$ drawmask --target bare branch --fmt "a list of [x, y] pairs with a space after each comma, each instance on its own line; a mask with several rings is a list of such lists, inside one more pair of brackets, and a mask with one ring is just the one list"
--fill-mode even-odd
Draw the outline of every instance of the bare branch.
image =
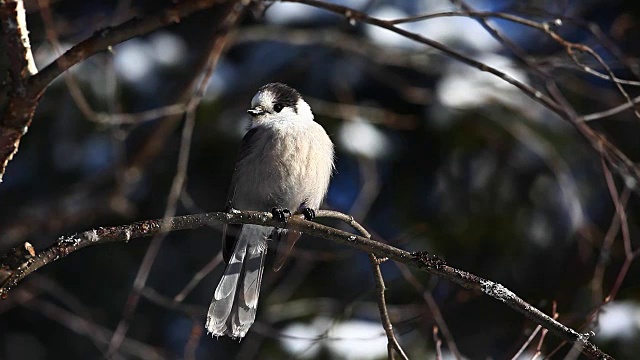
[[[411, 253], [383, 243], [327, 226], [292, 216], [285, 225], [272, 218], [270, 212], [234, 211], [229, 213], [218, 212], [181, 216], [171, 218], [141, 221], [128, 225], [95, 229], [67, 237], [62, 237], [51, 246], [24, 261], [6, 256], [0, 266], [0, 295], [6, 296], [9, 289], [36, 270], [71, 253], [91, 245], [115, 242], [126, 242], [132, 239], [151, 236], [161, 233], [165, 229], [170, 232], [197, 228], [217, 222], [240, 224], [251, 224], [274, 227], [282, 227], [295, 230], [320, 238], [337, 242], [370, 253], [381, 258], [388, 258], [426, 272], [442, 277], [455, 283], [464, 288], [481, 292], [505, 304], [553, 333], [562, 339], [573, 344], [578, 344], [584, 354], [593, 359], [613, 359], [589, 341], [589, 335], [580, 333], [558, 322], [526, 302], [502, 285], [447, 265], [442, 259], [424, 252], [415, 252]], [[323, 217], [329, 213], [319, 210], [317, 216]], [[349, 215], [341, 214], [346, 219], [351, 219]], [[354, 227], [359, 226], [353, 221]]]
[[542, 328], [539, 324], [530, 335], [525, 342], [518, 351], [512, 358], [512, 360], [517, 360], [524, 352], [529, 345], [530, 345], [534, 338], [535, 338]]
[[597, 120], [617, 114], [631, 108], [635, 105], [640, 104], [640, 97], [634, 97], [631, 102], [626, 102], [622, 104], [606, 110], [599, 112], [583, 115], [582, 118], [583, 121], [592, 121]]
[[[377, 296], [379, 311], [383, 325], [388, 341], [388, 359], [391, 360], [395, 359], [395, 353], [399, 354], [404, 360], [408, 360], [407, 356], [401, 347], [393, 331], [393, 327], [389, 315], [384, 294], [386, 289], [380, 267], [380, 263], [387, 259], [378, 259], [375, 254], [369, 253], [370, 262], [372, 266], [376, 288], [378, 292]], [[365, 228], [356, 221], [353, 216], [347, 215], [334, 211], [318, 211], [317, 217], [324, 217], [337, 219], [342, 221], [361, 233], [362, 236], [371, 239], [371, 234]]]
[[[615, 239], [620, 229], [620, 218], [617, 214], [613, 216], [610, 226], [603, 239], [597, 264], [596, 265], [591, 283], [594, 304], [603, 301], [603, 282], [606, 268], [610, 261], [609, 255]], [[625, 208], [631, 193], [630, 189], [625, 187], [620, 197], [619, 201], [623, 209]]]
[[216, 256], [212, 258], [210, 262], [205, 265], [202, 269], [198, 271], [180, 293], [177, 294], [173, 299], [173, 301], [178, 302], [182, 302], [200, 282], [203, 278], [213, 271], [223, 260], [222, 251], [220, 251]]
[[427, 306], [430, 310], [436, 323], [433, 330], [437, 329], [442, 332], [448, 347], [453, 357], [457, 360], [463, 359], [463, 357], [458, 349], [458, 348], [438, 306], [430, 291], [426, 289], [404, 264], [397, 263], [398, 268], [405, 280], [415, 288], [417, 292], [421, 294]]
[[580, 44], [572, 43], [561, 38], [560, 36], [553, 32], [548, 32], [554, 39], [565, 46], [567, 52], [576, 64], [578, 66], [584, 69], [588, 72], [590, 72], [591, 68], [585, 65], [583, 65], [576, 55], [575, 51], [583, 52], [592, 56], [605, 70], [610, 80], [614, 83], [616, 87], [626, 100], [630, 107], [634, 107], [634, 112], [635, 116], [640, 118], [640, 112], [636, 109], [636, 105], [634, 101], [621, 84], [619, 80], [601, 56], [597, 54], [594, 50], [587, 46]]
[[441, 360], [443, 359], [441, 349], [442, 342], [438, 336], [438, 329], [437, 325], [433, 325], [433, 332], [432, 330], [436, 351], [436, 358], [437, 360]]
[[619, 194], [614, 181], [613, 176], [607, 166], [603, 159], [601, 159], [601, 165], [603, 170], [603, 174], [608, 187], [611, 198], [615, 208], [616, 214], [621, 224], [622, 233], [625, 252], [626, 257], [630, 257], [632, 253], [631, 243], [629, 229], [628, 225], [626, 212], [622, 203], [621, 198]]
[[389, 316], [386, 304], [385, 293], [386, 289], [380, 267], [380, 260], [374, 254], [369, 254], [370, 261], [374, 272], [374, 277], [378, 294], [378, 299], [379, 309], [384, 328], [388, 341], [388, 359], [395, 359], [394, 352], [397, 352], [404, 360], [408, 360], [408, 358], [401, 347], [393, 331], [393, 327]]

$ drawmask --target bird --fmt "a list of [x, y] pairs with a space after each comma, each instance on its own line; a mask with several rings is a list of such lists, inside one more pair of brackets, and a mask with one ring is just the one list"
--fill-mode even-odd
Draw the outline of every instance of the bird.
[[[251, 101], [251, 107], [247, 111], [251, 118], [250, 128], [243, 137], [228, 193], [227, 211], [238, 210], [271, 211], [274, 217], [284, 222], [293, 214], [312, 220], [326, 195], [334, 169], [334, 144], [324, 128], [314, 120], [314, 116], [310, 107], [297, 90], [283, 83], [270, 83], [261, 87]], [[231, 224], [223, 226], [222, 253], [227, 266], [217, 286], [207, 315], [206, 330], [213, 336], [228, 336], [235, 339], [242, 339], [255, 321], [266, 253], [268, 248], [268, 240], [276, 240], [278, 244], [273, 268], [277, 271], [283, 264], [289, 252], [302, 233], [296, 231], [249, 224], [244, 225]]]

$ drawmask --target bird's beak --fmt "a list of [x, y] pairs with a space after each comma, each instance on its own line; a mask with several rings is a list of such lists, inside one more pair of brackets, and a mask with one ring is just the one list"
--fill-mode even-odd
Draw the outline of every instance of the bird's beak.
[[265, 113], [264, 109], [260, 106], [257, 106], [253, 108], [246, 111], [253, 117], [255, 117]]

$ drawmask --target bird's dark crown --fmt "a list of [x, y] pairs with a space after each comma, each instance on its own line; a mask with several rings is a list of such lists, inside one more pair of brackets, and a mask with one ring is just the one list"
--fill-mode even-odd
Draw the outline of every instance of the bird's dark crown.
[[274, 104], [278, 103], [285, 107], [290, 107], [297, 111], [296, 106], [301, 96], [298, 91], [287, 85], [282, 83], [270, 83], [265, 85], [258, 90], [261, 92], [270, 92], [273, 96], [274, 100]]

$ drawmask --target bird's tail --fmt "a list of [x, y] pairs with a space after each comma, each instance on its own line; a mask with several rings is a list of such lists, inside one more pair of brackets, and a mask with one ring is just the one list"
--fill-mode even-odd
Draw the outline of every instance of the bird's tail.
[[264, 261], [267, 249], [267, 242], [266, 238], [271, 234], [272, 228], [257, 225], [244, 225], [236, 243], [229, 262], [221, 279], [215, 291], [213, 299], [208, 311], [206, 326], [207, 331], [215, 336], [227, 335], [234, 338], [241, 338], [245, 336], [249, 328], [255, 320], [261, 281], [263, 273]]

